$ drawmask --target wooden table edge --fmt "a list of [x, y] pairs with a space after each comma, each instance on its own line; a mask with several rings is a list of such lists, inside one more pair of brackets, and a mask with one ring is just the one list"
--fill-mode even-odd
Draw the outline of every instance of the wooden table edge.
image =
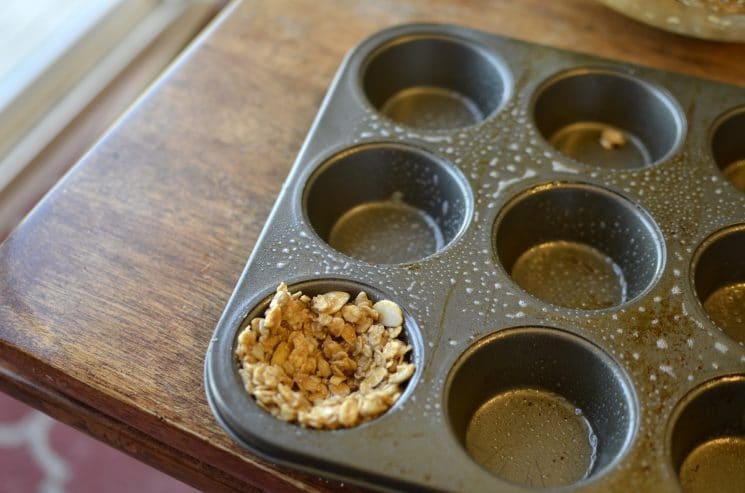
[[[198, 459], [187, 451], [213, 444], [174, 425], [167, 430], [181, 434], [178, 438], [159, 436], [163, 429], [161, 418], [147, 414], [146, 421], [135, 423], [126, 419], [126, 415], [143, 417], [143, 412], [71, 377], [0, 339], [0, 390], [35, 409], [173, 477], [201, 490], [219, 492], [263, 491], [270, 486], [272, 491], [289, 490], [320, 491], [303, 482], [292, 478], [268, 466], [256, 464], [248, 454], [243, 455], [245, 460], [238, 459], [235, 453], [219, 447], [212, 447], [217, 454], [208, 462]], [[172, 76], [236, 10], [243, 0], [228, 0], [223, 8], [102, 135], [98, 140], [37, 204], [27, 217], [31, 217], [37, 208], [85, 164], [104, 140], [116, 133], [118, 128]], [[104, 413], [101, 409], [117, 409], [117, 415]], [[85, 402], [73, 396], [87, 395], [89, 402]], [[40, 380], [52, 381], [53, 385], [41, 386]], [[252, 483], [244, 482], [238, 477], [251, 477]], [[0, 247], [13, 235], [14, 231], [0, 243]], [[178, 449], [168, 443], [183, 443]], [[22, 222], [15, 229], [20, 229]]]
[[[113, 447], [200, 490], [219, 492], [274, 491], [294, 490], [319, 491], [318, 489], [268, 466], [257, 463], [246, 453], [241, 461], [235, 453], [220, 447], [215, 447], [213, 442], [185, 431], [173, 423], [164, 431], [162, 417], [147, 414], [93, 388], [69, 378], [64, 374], [14, 347], [0, 342], [0, 352], [4, 357], [0, 362], [0, 390], [55, 419]], [[208, 461], [198, 459], [188, 452], [211, 445], [213, 454]], [[142, 420], [137, 424], [125, 418], [135, 414]], [[118, 409], [117, 415], [107, 414], [99, 409]], [[88, 402], [77, 399], [73, 395], [86, 395]], [[43, 380], [54, 383], [46, 386], [36, 383]], [[239, 477], [251, 477], [252, 483], [245, 482]], [[177, 447], [168, 443], [182, 445]]]

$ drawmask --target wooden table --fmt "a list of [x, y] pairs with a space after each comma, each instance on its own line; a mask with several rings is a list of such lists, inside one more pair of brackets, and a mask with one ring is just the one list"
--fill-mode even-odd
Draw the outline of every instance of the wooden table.
[[211, 30], [194, 45], [42, 202], [0, 249], [0, 388], [46, 412], [202, 489], [215, 490], [336, 489], [341, 485], [274, 467], [239, 448], [220, 430], [206, 403], [203, 385], [203, 357], [215, 325], [344, 53], [366, 36], [388, 25], [412, 21], [450, 22], [541, 43], [745, 85], [745, 45], [708, 43], [667, 34], [630, 21], [589, 0], [457, 1], [252, 0], [230, 6]]

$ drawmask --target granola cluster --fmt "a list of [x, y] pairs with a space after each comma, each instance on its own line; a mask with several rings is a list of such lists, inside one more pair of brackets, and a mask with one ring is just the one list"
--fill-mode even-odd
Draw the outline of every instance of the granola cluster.
[[622, 147], [627, 143], [626, 139], [622, 131], [618, 129], [612, 127], [608, 127], [602, 130], [599, 142], [604, 149], [610, 150]]
[[387, 299], [373, 304], [364, 291], [360, 292], [352, 302], [350, 293], [335, 291], [310, 297], [299, 292], [291, 293], [283, 282], [278, 288], [263, 318], [257, 317], [239, 335], [236, 353], [239, 363], [239, 372], [246, 389], [261, 407], [280, 419], [313, 428], [332, 429], [355, 426], [385, 412], [401, 396], [401, 385], [413, 375], [416, 366], [405, 359], [411, 347], [398, 338], [402, 331], [403, 318], [400, 307]]

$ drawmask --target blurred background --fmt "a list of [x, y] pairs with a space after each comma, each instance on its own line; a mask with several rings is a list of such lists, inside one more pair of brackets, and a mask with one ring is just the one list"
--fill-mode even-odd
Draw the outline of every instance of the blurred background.
[[[228, 1], [221, 0], [3, 0], [0, 18], [0, 242], [4, 239], [41, 198], [105, 132], [209, 23]], [[43, 492], [190, 492], [195, 490], [0, 393], [0, 493]]]
[[38, 200], [101, 135], [184, 48], [227, 2], [220, 0], [3, 0], [0, 18], [0, 241], [4, 238]]

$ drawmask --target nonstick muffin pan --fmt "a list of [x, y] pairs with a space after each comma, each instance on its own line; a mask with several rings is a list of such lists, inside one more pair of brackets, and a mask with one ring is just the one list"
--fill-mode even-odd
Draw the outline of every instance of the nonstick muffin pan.
[[[215, 332], [206, 357], [206, 391], [217, 420], [237, 442], [270, 461], [382, 490], [512, 491], [745, 491], [745, 98], [745, 89], [515, 41], [453, 25], [404, 25], [377, 33], [352, 50], [341, 66]], [[406, 335], [417, 369], [398, 402], [383, 416], [355, 428], [331, 431], [310, 430], [278, 420], [259, 408], [241, 385], [234, 353], [237, 334], [251, 318], [261, 315], [280, 281], [309, 295], [336, 289], [394, 300], [404, 309]]]

